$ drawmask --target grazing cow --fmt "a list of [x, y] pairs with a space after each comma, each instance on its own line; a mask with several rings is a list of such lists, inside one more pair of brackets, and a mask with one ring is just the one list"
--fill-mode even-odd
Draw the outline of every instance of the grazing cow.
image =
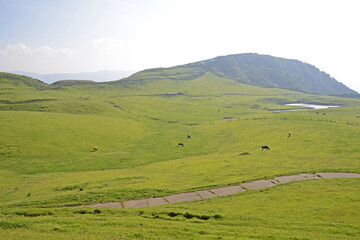
[[291, 137], [291, 132], [289, 132], [288, 135], [288, 137]]
[[180, 146], [184, 147], [184, 144], [182, 143], [178, 143], [178, 146]]
[[186, 138], [191, 139], [191, 136], [189, 135], [186, 136], [188, 137]]
[[327, 115], [324, 111], [323, 115]]
[[98, 147], [93, 147], [93, 151], [97, 151], [98, 149]]
[[264, 148], [265, 150], [269, 150], [271, 149], [267, 146], [261, 146], [263, 152]]

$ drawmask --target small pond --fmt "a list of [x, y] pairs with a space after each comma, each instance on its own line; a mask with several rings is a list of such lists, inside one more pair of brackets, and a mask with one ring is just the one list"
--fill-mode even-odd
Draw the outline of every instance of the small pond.
[[285, 104], [286, 106], [301, 107], [305, 107], [303, 108], [286, 109], [274, 110], [274, 112], [291, 111], [297, 111], [313, 109], [325, 109], [329, 108], [342, 107], [339, 105], [325, 105], [315, 104], [297, 103], [288, 103], [290, 104]]

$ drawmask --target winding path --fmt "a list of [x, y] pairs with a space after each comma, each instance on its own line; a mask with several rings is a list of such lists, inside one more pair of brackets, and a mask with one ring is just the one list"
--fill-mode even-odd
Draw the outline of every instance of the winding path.
[[90, 205], [82, 205], [87, 207], [102, 208], [100, 207], [115, 208], [135, 208], [148, 207], [173, 203], [189, 201], [193, 201], [221, 196], [231, 195], [250, 190], [261, 189], [276, 186], [276, 185], [296, 181], [316, 179], [341, 178], [360, 178], [360, 173], [325, 173], [307, 174], [305, 173], [303, 174], [276, 177], [272, 179], [264, 180], [258, 180], [251, 182], [243, 183], [239, 185], [233, 186], [223, 187], [214, 189], [183, 193], [162, 197], [149, 198], [145, 199], [135, 200], [131, 200], [120, 202], [97, 203]]

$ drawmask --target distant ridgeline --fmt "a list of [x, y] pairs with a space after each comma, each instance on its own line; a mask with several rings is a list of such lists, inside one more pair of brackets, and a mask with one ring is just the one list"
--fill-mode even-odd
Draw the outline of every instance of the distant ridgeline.
[[51, 89], [55, 89], [59, 87], [66, 86], [78, 85], [87, 84], [96, 84], [96, 82], [87, 80], [63, 80], [55, 82], [51, 84], [50, 85], [39, 80], [27, 76], [10, 73], [6, 73], [0, 72], [0, 83], [6, 84], [6, 83], [11, 85], [22, 86], [34, 87], [38, 89], [38, 90]]
[[[157, 68], [140, 71], [126, 78], [120, 80], [108, 82], [104, 82], [101, 84], [142, 84], [149, 81], [170, 80], [192, 80], [201, 77], [206, 73], [210, 73], [218, 77], [231, 79], [245, 84], [269, 88], [280, 88], [295, 91], [315, 94], [330, 95], [336, 95], [346, 97], [360, 97], [358, 93], [339, 82], [326, 73], [309, 64], [301, 62], [297, 60], [293, 60], [251, 53], [223, 56], [188, 64], [167, 68]], [[41, 88], [57, 88], [67, 86], [83, 84], [99, 84], [92, 81], [66, 80], [56, 82], [49, 85], [40, 81], [15, 74], [3, 73], [0, 77], [12, 79], [23, 83]]]
[[261, 55], [252, 53], [241, 54], [217, 57], [215, 58], [193, 63], [167, 68], [160, 68], [150, 69], [138, 72], [129, 77], [112, 83], [124, 81], [140, 81], [165, 79], [176, 80], [191, 80], [201, 76], [207, 72], [210, 72], [220, 77], [232, 79], [242, 83], [256, 86], [280, 88], [296, 91], [316, 94], [331, 95], [355, 96], [359, 94], [315, 67], [309, 64], [301, 62], [297, 60], [292, 60], [265, 55]]

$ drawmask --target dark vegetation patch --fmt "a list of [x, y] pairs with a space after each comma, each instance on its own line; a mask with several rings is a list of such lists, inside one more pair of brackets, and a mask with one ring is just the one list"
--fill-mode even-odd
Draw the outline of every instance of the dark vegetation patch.
[[157, 121], [161, 120], [160, 119], [152, 117], [146, 116], [144, 117], [146, 117], [153, 120]]
[[243, 152], [238, 155], [250, 155], [250, 153], [248, 152]]
[[173, 124], [178, 123], [178, 121], [167, 121], [168, 123]]
[[113, 107], [117, 108], [121, 110], [126, 111], [125, 109], [118, 105], [112, 102], [106, 102], [113, 105]]
[[101, 212], [101, 210], [100, 209], [96, 209], [92, 211], [93, 210], [83, 209], [79, 209], [81, 210], [76, 210], [72, 213], [77, 214], [100, 214]]
[[72, 213], [77, 214], [91, 214], [94, 212], [87, 210], [82, 210], [84, 209], [80, 210], [76, 210]]
[[81, 189], [81, 191], [89, 184], [80, 184], [78, 185], [70, 185], [62, 187], [59, 187], [54, 190], [58, 191], [67, 191]]
[[14, 154], [18, 152], [19, 152], [19, 146], [15, 145], [6, 145], [3, 143], [1, 143], [2, 147], [1, 145], [0, 152], [0, 156], [5, 156]]
[[95, 214], [100, 214], [101, 212], [101, 210], [100, 209], [96, 209], [92, 212]]
[[210, 216], [204, 215], [199, 215], [193, 214], [186, 212], [188, 213], [183, 214], [184, 217], [188, 219], [196, 218], [199, 219], [203, 220], [207, 220], [211, 217]]
[[55, 101], [58, 99], [29, 99], [31, 100], [16, 101], [4, 100], [0, 100], [0, 103], [5, 104], [23, 104], [37, 102], [53, 101]]
[[157, 213], [159, 212], [153, 212], [151, 215], [153, 219], [167, 219], [167, 217], [173, 218], [178, 217], [185, 219], [197, 219], [206, 221], [212, 218], [214, 219], [218, 219], [222, 218], [221, 216], [217, 214], [215, 215], [209, 216], [211, 215], [203, 215], [193, 214], [188, 212], [184, 213], [175, 212], [171, 211], [173, 212], [163, 212]]
[[48, 210], [36, 209], [38, 210], [24, 210], [15, 212], [15, 214], [19, 216], [31, 217], [46, 216], [50, 216], [55, 214], [52, 211]]

